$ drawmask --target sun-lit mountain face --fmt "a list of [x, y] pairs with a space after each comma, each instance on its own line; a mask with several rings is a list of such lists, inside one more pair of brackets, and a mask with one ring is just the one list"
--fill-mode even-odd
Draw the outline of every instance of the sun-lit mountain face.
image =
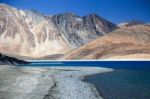
[[149, 59], [150, 57], [150, 25], [142, 24], [144, 25], [134, 25], [120, 28], [115, 30], [111, 32], [107, 35], [99, 38], [77, 49], [70, 52], [65, 56], [62, 58], [67, 59]]
[[81, 17], [73, 13], [65, 13], [53, 15], [46, 16], [36, 11], [31, 10], [27, 10], [17, 9], [4, 4], [0, 4], [0, 52], [3, 53], [14, 55], [24, 56], [37, 58], [44, 59], [102, 59], [115, 58], [119, 59], [123, 58], [150, 58], [149, 52], [150, 46], [149, 48], [150, 34], [150, 25], [144, 23], [140, 21], [135, 21], [135, 20], [123, 23], [116, 25], [93, 13], [85, 16]]
[[16, 54], [17, 55], [33, 57], [40, 57], [48, 55], [59, 54], [64, 54], [89, 42], [101, 36], [105, 35], [109, 32], [113, 30], [118, 28], [116, 25], [102, 18], [95, 14], [92, 14], [82, 17], [76, 15], [71, 13], [58, 14], [58, 15], [45, 16], [35, 11], [28, 11], [14, 8], [4, 4], [0, 4], [0, 51], [4, 53]]

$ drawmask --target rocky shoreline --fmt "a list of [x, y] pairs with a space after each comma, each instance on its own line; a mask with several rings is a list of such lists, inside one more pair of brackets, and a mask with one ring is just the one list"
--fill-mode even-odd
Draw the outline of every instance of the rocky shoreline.
[[113, 70], [108, 68], [94, 67], [17, 67], [1, 66], [0, 69], [0, 98], [5, 99], [53, 99], [103, 99], [99, 94], [94, 86], [91, 84], [86, 83], [82, 81], [85, 76], [112, 71]]

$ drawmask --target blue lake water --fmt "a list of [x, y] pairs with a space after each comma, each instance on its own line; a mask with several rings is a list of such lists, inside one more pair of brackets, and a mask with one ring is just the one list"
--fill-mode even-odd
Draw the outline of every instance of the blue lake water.
[[150, 61], [41, 61], [36, 61], [38, 62], [33, 62], [30, 64], [24, 66], [28, 66], [69, 66], [84, 66], [103, 67], [114, 68], [115, 70], [115, 71], [107, 73], [99, 74], [88, 77], [83, 81], [85, 81], [91, 83], [96, 87], [99, 92], [104, 98], [105, 99], [150, 99]]
[[100, 74], [95, 75], [87, 77], [84, 81], [88, 82], [93, 84], [99, 92], [101, 96], [105, 99], [150, 99], [150, 71], [141, 70], [121, 69], [117, 69], [113, 72], [112, 72]]
[[92, 67], [90, 66], [101, 67], [105, 67], [119, 69], [129, 69], [144, 70], [150, 70], [150, 61], [41, 61], [43, 62], [39, 61], [37, 62], [32, 62], [32, 63], [25, 66], [88, 66]]

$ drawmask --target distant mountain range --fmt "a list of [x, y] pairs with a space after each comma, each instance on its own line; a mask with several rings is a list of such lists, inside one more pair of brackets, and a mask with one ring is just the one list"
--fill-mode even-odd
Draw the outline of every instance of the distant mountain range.
[[133, 55], [149, 55], [150, 28], [150, 26], [139, 21], [133, 21], [124, 23], [117, 25], [95, 14], [91, 14], [81, 17], [75, 14], [71, 13], [65, 13], [54, 15], [47, 16], [39, 13], [37, 11], [33, 11], [18, 9], [4, 4], [0, 4], [0, 52], [3, 53], [14, 54], [14, 55], [31, 57], [43, 59], [41, 57], [45, 59], [58, 59], [96, 59], [107, 58], [117, 56]]
[[64, 54], [69, 51], [75, 48], [77, 48], [101, 36], [105, 35], [109, 32], [113, 30], [118, 28], [116, 25], [102, 18], [95, 14], [91, 14], [83, 17], [78, 16], [72, 13], [65, 13], [56, 15], [48, 16], [43, 15], [35, 11], [27, 11], [19, 9], [14, 8], [4, 4], [0, 4], [0, 51], [8, 53], [7, 52], [20, 55], [34, 57], [39, 57], [47, 55], [58, 54]]

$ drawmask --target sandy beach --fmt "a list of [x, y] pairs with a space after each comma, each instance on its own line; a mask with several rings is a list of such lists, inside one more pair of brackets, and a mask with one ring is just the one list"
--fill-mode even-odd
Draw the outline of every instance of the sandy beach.
[[92, 84], [86, 83], [82, 81], [86, 75], [87, 76], [92, 75], [100, 73], [104, 73], [112, 71], [113, 69], [98, 67], [26, 67], [6, 66], [0, 66], [0, 99], [103, 99]]

